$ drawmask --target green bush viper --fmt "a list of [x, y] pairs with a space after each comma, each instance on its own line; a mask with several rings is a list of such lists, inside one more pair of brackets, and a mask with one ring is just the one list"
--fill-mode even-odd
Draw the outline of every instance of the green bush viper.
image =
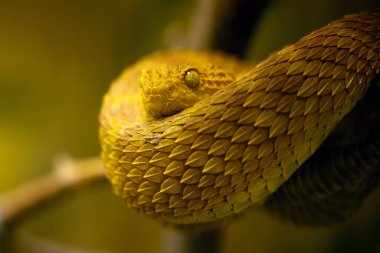
[[[110, 181], [116, 194], [129, 206], [149, 216], [171, 224], [195, 224], [213, 222], [240, 212], [250, 206], [261, 204], [272, 194], [271, 202], [297, 194], [297, 184], [293, 183], [292, 190], [279, 191], [280, 186], [292, 183], [290, 178], [318, 148], [333, 130], [361, 99], [380, 70], [380, 14], [361, 13], [347, 16], [315, 31], [295, 43], [273, 54], [255, 66], [218, 53], [193, 52], [188, 50], [157, 53], [128, 68], [113, 83], [104, 98], [100, 116], [100, 140], [107, 177]], [[304, 198], [308, 192], [299, 192]], [[320, 181], [320, 185], [325, 186], [329, 184]], [[308, 180], [308, 175], [299, 177]]]

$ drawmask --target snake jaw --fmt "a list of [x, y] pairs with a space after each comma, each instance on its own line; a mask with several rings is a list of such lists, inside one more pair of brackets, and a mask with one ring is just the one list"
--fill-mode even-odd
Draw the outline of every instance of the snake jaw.
[[172, 69], [168, 65], [163, 67], [147, 71], [144, 70], [140, 79], [142, 90], [142, 99], [144, 106], [145, 112], [149, 119], [156, 119], [172, 115], [181, 111], [194, 103], [199, 99], [192, 89], [189, 88], [184, 82], [181, 70]]

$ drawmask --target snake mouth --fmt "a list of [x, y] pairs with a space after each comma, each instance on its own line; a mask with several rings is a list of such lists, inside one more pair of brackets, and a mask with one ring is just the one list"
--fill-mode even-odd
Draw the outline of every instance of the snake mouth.
[[152, 118], [157, 119], [167, 117], [182, 111], [182, 109], [172, 107], [169, 104], [162, 101], [157, 102], [151, 101], [147, 101], [144, 105], [148, 115], [151, 115]]
[[162, 113], [161, 113], [163, 108], [162, 107], [162, 103], [154, 102], [146, 102], [144, 106], [145, 106], [145, 109], [148, 115], [152, 115], [150, 116], [154, 118], [158, 118], [162, 117]]

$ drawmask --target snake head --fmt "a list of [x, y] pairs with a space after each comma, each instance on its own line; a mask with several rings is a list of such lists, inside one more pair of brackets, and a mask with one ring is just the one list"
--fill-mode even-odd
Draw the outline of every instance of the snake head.
[[156, 119], [172, 115], [192, 106], [197, 102], [209, 96], [221, 88], [235, 81], [237, 77], [235, 66], [225, 64], [211, 63], [208, 54], [191, 52], [191, 55], [185, 51], [183, 54], [177, 54], [176, 57], [171, 58], [171, 52], [163, 53], [166, 57], [165, 64], [161, 64], [160, 61], [155, 60], [155, 63], [150, 64], [142, 70], [139, 81], [145, 113], [148, 119]]

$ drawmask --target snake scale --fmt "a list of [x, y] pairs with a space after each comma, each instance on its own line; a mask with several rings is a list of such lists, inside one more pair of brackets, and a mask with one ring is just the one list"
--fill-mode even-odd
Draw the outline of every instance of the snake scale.
[[[317, 200], [323, 191], [308, 191], [301, 180], [309, 180], [309, 174], [313, 173], [322, 180], [308, 184], [316, 188], [330, 185], [324, 177], [344, 175], [345, 171], [338, 168], [347, 166], [337, 153], [333, 173], [310, 168], [308, 159], [328, 137], [333, 130], [362, 98], [380, 70], [380, 15], [371, 12], [346, 16], [323, 27], [302, 38], [297, 42], [273, 54], [247, 72], [245, 63], [237, 75], [234, 69], [239, 68], [239, 63], [226, 64], [229, 60], [222, 61], [229, 74], [220, 74], [221, 70], [209, 64], [203, 69], [197, 69], [197, 63], [181, 64], [185, 71], [177, 77], [181, 69], [163, 74], [158, 70], [141, 70], [145, 63], [126, 69], [118, 79], [114, 81], [104, 98], [100, 116], [100, 140], [107, 177], [110, 181], [116, 194], [129, 206], [146, 215], [170, 224], [195, 224], [213, 222], [240, 212], [250, 206], [261, 204], [266, 200], [273, 209], [278, 208], [273, 203], [290, 201], [284, 204], [285, 209], [292, 210], [291, 203], [297, 205], [310, 196]], [[186, 91], [178, 91], [165, 82], [165, 76], [180, 79], [193, 70], [197, 71], [198, 77], [190, 73], [190, 85], [212, 72], [219, 78], [206, 97], [198, 97], [208, 90], [203, 89], [196, 99], [186, 97]], [[158, 110], [153, 109], [161, 102], [141, 100], [146, 94], [137, 86], [146, 80], [141, 79], [142, 74], [150, 75], [154, 79], [164, 78], [159, 85], [164, 90], [154, 90], [150, 92], [167, 92], [159, 98], [167, 104]], [[377, 156], [379, 143], [376, 137], [370, 149]], [[298, 180], [292, 180], [292, 175], [301, 167], [301, 175], [296, 174]], [[177, 102], [170, 97], [173, 92], [178, 97]], [[361, 182], [362, 193], [366, 191], [365, 183]], [[183, 103], [178, 109], [170, 106]], [[158, 112], [168, 108], [168, 114]], [[346, 194], [352, 185], [347, 185]], [[158, 119], [154, 116], [168, 116]]]

